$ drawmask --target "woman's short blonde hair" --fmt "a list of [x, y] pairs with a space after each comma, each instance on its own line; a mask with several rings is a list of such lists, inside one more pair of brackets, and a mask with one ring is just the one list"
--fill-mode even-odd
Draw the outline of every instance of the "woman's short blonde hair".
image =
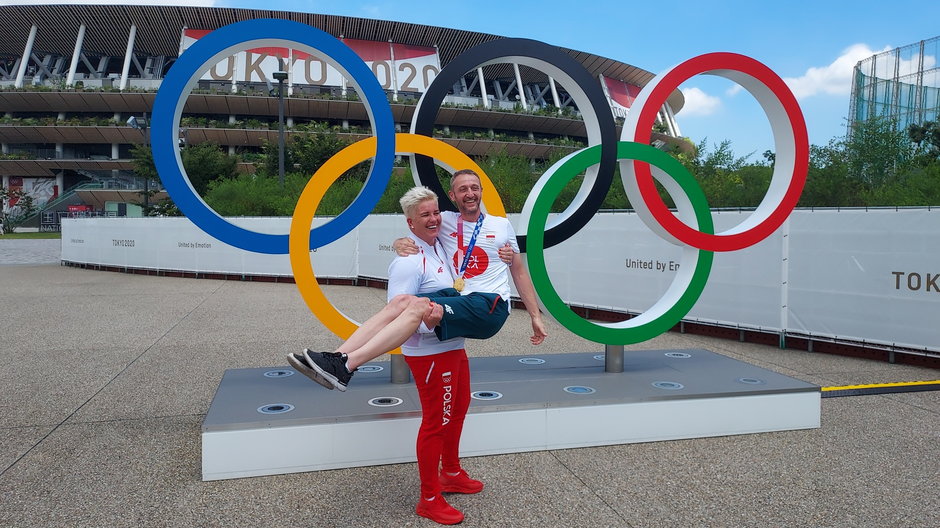
[[427, 187], [423, 186], [417, 186], [408, 190], [402, 197], [399, 202], [405, 216], [410, 218], [416, 207], [420, 204], [428, 200], [433, 200], [437, 201], [437, 195]]

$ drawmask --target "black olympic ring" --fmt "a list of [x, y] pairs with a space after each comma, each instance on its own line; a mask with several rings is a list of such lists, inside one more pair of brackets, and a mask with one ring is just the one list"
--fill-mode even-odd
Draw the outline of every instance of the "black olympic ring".
[[[522, 63], [532, 58], [539, 68], [552, 70], [556, 78], [567, 78], [582, 91], [586, 101], [578, 101], [579, 97], [573, 97], [582, 111], [588, 130], [589, 144], [598, 144], [591, 136], [598, 132], [601, 155], [593, 185], [587, 176], [572, 207], [576, 207], [575, 211], [545, 231], [544, 247], [548, 248], [567, 240], [585, 226], [600, 208], [612, 184], [614, 171], [617, 163], [617, 134], [609, 103], [597, 79], [578, 61], [558, 47], [530, 39], [509, 38], [490, 41], [476, 46], [458, 55], [437, 76], [420, 99], [412, 122], [412, 133], [433, 137], [436, 116], [451, 87], [470, 70], [507, 59]], [[420, 183], [437, 192], [441, 209], [457, 211], [437, 177], [433, 158], [417, 154], [412, 158]], [[520, 251], [526, 252], [525, 235], [517, 235]], [[596, 128], [591, 128], [588, 117], [596, 118]], [[586, 194], [582, 193], [584, 185], [591, 185]], [[570, 94], [574, 94], [571, 86], [566, 86]]]

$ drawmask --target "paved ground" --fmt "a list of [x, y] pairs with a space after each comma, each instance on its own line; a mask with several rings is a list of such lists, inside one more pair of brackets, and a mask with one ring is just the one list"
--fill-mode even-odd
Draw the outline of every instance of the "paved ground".
[[58, 263], [60, 258], [61, 250], [61, 239], [6, 239], [0, 234], [0, 266], [7, 265]]
[[[309, 313], [293, 285], [138, 276], [46, 265], [0, 266], [0, 526], [259, 526], [374, 527], [436, 525], [411, 513], [417, 497], [416, 465], [406, 464], [212, 482], [201, 482], [200, 424], [225, 369], [285, 365], [284, 354], [304, 344], [327, 349], [338, 342]], [[479, 496], [455, 496], [452, 502], [466, 513], [465, 527], [540, 527], [811, 526], [934, 527], [940, 525], [940, 392], [823, 399], [821, 429], [484, 457], [464, 460], [469, 471], [488, 485]], [[668, 334], [635, 348], [705, 348], [820, 385], [937, 379], [939, 371], [688, 335]], [[472, 355], [528, 354], [528, 317], [516, 310], [499, 337], [467, 346]], [[347, 314], [361, 319], [384, 303], [384, 290], [328, 286], [327, 295]], [[553, 325], [540, 354], [601, 350]], [[317, 449], [314, 443], [271, 449]]]

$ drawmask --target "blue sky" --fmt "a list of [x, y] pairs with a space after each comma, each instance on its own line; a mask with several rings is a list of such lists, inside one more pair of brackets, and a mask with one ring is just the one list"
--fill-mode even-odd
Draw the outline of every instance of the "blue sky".
[[[812, 144], [822, 145], [843, 134], [849, 103], [851, 72], [856, 62], [873, 54], [940, 35], [940, 3], [935, 0], [856, 1], [850, 2], [792, 0], [788, 2], [714, 1], [617, 2], [606, 0], [583, 2], [544, 0], [537, 2], [487, 2], [359, 0], [280, 0], [274, 3], [255, 0], [221, 0], [167, 1], [125, 0], [120, 3], [206, 5], [279, 9], [373, 18], [441, 26], [511, 37], [529, 38], [613, 58], [656, 73], [699, 54], [722, 51], [745, 54], [769, 66], [789, 83], [802, 106]], [[686, 107], [676, 116], [682, 133], [697, 143], [707, 138], [709, 147], [727, 138], [736, 154], [758, 159], [764, 150], [774, 149], [769, 126], [758, 105], [748, 93], [734, 89], [734, 84], [723, 79], [699, 75], [680, 86], [686, 97]], [[37, 3], [29, 0], [0, 3]]]
[[[369, 1], [321, 2], [306, 0], [280, 1], [278, 7], [435, 25], [513, 37], [531, 38], [620, 60], [656, 73], [699, 54], [721, 51], [741, 53], [764, 63], [786, 80], [797, 95], [806, 119], [811, 143], [823, 145], [843, 134], [849, 103], [851, 72], [856, 62], [875, 53], [940, 35], [940, 2], [923, 0], [833, 2], [826, 0], [811, 2], [702, 1], [618, 2], [607, 0], [580, 2], [545, 0], [538, 2], [425, 2]], [[700, 74], [680, 86], [686, 97], [686, 107], [676, 116], [682, 133], [697, 143], [707, 138], [709, 147], [727, 138], [738, 156], [754, 152], [753, 159], [773, 146], [770, 128], [759, 106], [747, 92], [738, 92], [730, 81]], [[251, 5], [252, 1], [229, 0], [230, 5]]]

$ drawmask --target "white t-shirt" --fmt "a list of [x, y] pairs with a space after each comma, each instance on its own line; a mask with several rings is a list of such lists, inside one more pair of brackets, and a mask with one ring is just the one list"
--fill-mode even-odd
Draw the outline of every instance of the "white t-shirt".
[[[406, 294], [429, 293], [453, 286], [453, 275], [448, 268], [444, 250], [438, 242], [433, 248], [417, 237], [412, 237], [419, 249], [419, 253], [403, 257], [397, 256], [389, 266], [389, 277], [387, 298], [389, 301], [397, 295]], [[456, 338], [444, 341], [440, 341], [435, 334], [422, 324], [421, 329], [410, 337], [401, 347], [403, 355], [414, 356], [425, 356], [464, 348], [464, 338]]]
[[[508, 242], [516, 253], [520, 252], [514, 231], [507, 218], [486, 214], [464, 275], [465, 287], [461, 293], [465, 295], [472, 292], [497, 293], [508, 303], [510, 298], [509, 268], [499, 257], [498, 250]], [[462, 262], [457, 261], [458, 240], [457, 225], [459, 213], [448, 211], [441, 211], [442, 221], [438, 239], [448, 255], [455, 277]], [[463, 221], [463, 247], [468, 246], [476, 226], [476, 222]]]

